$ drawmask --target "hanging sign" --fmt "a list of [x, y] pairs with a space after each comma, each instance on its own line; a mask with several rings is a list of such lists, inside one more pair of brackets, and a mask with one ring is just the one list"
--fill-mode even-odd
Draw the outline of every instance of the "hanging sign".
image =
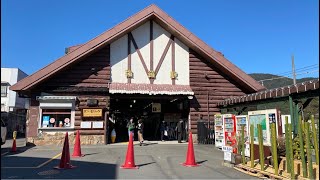
[[83, 117], [102, 117], [102, 109], [83, 109]]
[[161, 104], [159, 103], [152, 103], [152, 112], [161, 112]]

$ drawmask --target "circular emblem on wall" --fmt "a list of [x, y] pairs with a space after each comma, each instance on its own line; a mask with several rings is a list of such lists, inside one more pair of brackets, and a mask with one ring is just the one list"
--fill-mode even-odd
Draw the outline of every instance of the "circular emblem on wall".
[[50, 118], [50, 123], [54, 123], [55, 122], [55, 118]]
[[69, 118], [65, 118], [64, 121], [65, 123], [69, 123], [70, 121], [70, 119]]

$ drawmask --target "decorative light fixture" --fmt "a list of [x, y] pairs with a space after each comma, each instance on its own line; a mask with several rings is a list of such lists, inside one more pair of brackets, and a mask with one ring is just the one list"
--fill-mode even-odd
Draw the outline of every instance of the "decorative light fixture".
[[193, 98], [192, 94], [191, 96], [190, 94], [188, 97], [189, 100], [192, 100]]
[[136, 100], [133, 100], [133, 103], [136, 103]]
[[132, 108], [132, 105], [130, 105], [130, 108]]

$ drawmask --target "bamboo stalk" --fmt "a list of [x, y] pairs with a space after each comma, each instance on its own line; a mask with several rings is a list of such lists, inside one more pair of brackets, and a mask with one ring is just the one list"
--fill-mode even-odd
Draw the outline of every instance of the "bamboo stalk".
[[319, 165], [319, 151], [318, 142], [317, 129], [315, 127], [314, 115], [311, 115], [311, 119], [312, 129], [311, 131], [313, 132], [313, 139], [314, 143], [313, 143], [315, 151], [316, 160], [316, 164]]
[[265, 165], [264, 160], [264, 153], [263, 144], [262, 129], [261, 124], [256, 125], [258, 126], [258, 139], [259, 145], [260, 161], [261, 169], [262, 171], [266, 170], [264, 168], [264, 163]]
[[244, 166], [246, 162], [245, 159], [245, 149], [244, 134], [244, 125], [241, 125], [241, 142], [242, 146], [241, 150], [242, 156], [242, 163]]
[[254, 126], [252, 123], [250, 126], [250, 152], [251, 168], [255, 167], [254, 166]]
[[285, 138], [286, 154], [286, 170], [288, 174], [289, 172], [289, 171], [291, 168], [289, 158], [290, 160], [289, 145], [289, 133], [288, 129], [289, 125], [288, 122], [288, 118], [286, 115], [285, 120]]
[[288, 143], [290, 158], [288, 161], [290, 161], [290, 165], [291, 167], [290, 172], [292, 180], [293, 179], [295, 179], [294, 166], [293, 154], [293, 150], [292, 135], [292, 126], [288, 126], [289, 144]]
[[299, 141], [300, 145], [300, 153], [302, 165], [303, 177], [305, 177], [306, 179], [307, 175], [305, 156], [304, 149], [303, 134], [301, 127], [301, 121], [302, 117], [300, 116], [299, 115], [298, 126]]
[[309, 131], [310, 127], [310, 126], [309, 122], [305, 122], [305, 126], [303, 127], [305, 127], [306, 137], [307, 155], [308, 165], [308, 175], [309, 179], [314, 179], [313, 172], [313, 167], [312, 163], [313, 165], [311, 154], [310, 138], [310, 133], [309, 135], [310, 129]]
[[272, 149], [272, 153], [273, 161], [274, 171], [275, 175], [278, 175], [278, 164], [277, 151], [277, 147], [276, 134], [275, 123], [272, 123], [271, 126], [271, 135]]

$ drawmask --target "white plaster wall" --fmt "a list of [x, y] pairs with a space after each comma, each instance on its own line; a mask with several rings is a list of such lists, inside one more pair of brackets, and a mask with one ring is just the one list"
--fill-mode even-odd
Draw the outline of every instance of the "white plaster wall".
[[[147, 22], [136, 29], [132, 31], [132, 34], [138, 47], [139, 48], [145, 63], [149, 71], [150, 69], [150, 22]], [[141, 61], [137, 53], [133, 44], [132, 42], [131, 44], [131, 54], [132, 52], [131, 59], [131, 68], [134, 76], [133, 77], [131, 81], [131, 83], [136, 83], [147, 84], [151, 83], [145, 71]]]
[[111, 42], [110, 49], [110, 54], [111, 74], [111, 82], [126, 83], [127, 83], [127, 78], [125, 72], [127, 69], [127, 48], [128, 48], [127, 44], [128, 38], [126, 34], [125, 36], [124, 36], [112, 43]]
[[189, 85], [190, 80], [189, 79], [189, 48], [176, 38], [175, 39], [175, 70], [178, 74], [178, 76], [176, 80], [176, 84], [179, 85]]
[[[127, 69], [127, 34], [111, 44], [110, 49], [111, 73], [111, 81], [121, 83], [127, 83], [127, 79], [125, 73]], [[188, 47], [181, 42], [175, 38], [175, 69], [178, 74], [178, 77], [175, 84], [184, 85], [189, 85], [189, 54]], [[150, 34], [150, 22], [147, 22], [131, 32], [139, 48], [149, 72], [150, 69], [150, 42], [149, 38]], [[159, 25], [153, 21], [154, 52], [153, 70], [155, 70], [157, 66], [167, 44], [170, 38], [171, 34], [164, 29]], [[138, 55], [132, 42], [131, 44], [131, 68], [133, 73], [133, 77], [130, 83], [135, 83], [148, 84], [150, 83], [149, 79], [145, 71]], [[156, 77], [154, 84], [172, 84], [172, 81], [170, 77], [170, 73], [172, 69], [171, 61], [172, 51], [170, 46], [168, 51]]]

